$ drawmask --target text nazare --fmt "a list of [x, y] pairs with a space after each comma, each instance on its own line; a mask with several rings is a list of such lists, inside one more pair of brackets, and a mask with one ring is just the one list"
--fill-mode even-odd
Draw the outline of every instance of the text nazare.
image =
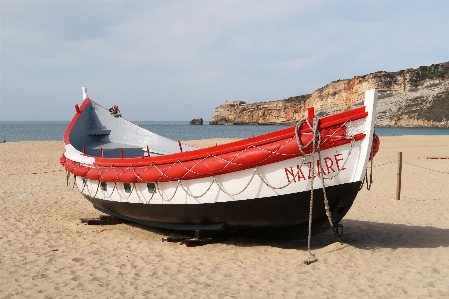
[[[331, 156], [327, 156], [321, 159], [322, 163], [319, 160], [315, 161], [315, 176], [313, 177], [320, 176], [322, 172], [325, 176], [336, 172], [345, 170], [344, 164], [343, 159], [344, 161], [343, 155], [341, 153]], [[296, 165], [296, 167], [291, 167], [285, 168], [285, 172], [288, 182], [291, 182], [292, 179], [294, 183], [295, 182], [299, 182], [302, 180], [307, 180], [312, 179], [312, 162], [306, 162], [302, 165]]]

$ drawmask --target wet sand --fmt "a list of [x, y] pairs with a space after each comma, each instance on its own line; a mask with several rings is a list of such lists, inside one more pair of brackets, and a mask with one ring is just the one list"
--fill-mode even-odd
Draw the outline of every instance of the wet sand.
[[[312, 250], [319, 260], [308, 266], [302, 262], [308, 258], [306, 240], [272, 240], [237, 237], [221, 243], [195, 247], [186, 247], [177, 243], [161, 242], [161, 238], [172, 232], [130, 224], [121, 224], [110, 226], [89, 226], [81, 223], [79, 217], [97, 217], [101, 214], [75, 189], [66, 186], [65, 172], [58, 162], [63, 149], [62, 142], [9, 142], [0, 144], [0, 211], [2, 218], [0, 229], [0, 298], [256, 298], [449, 298], [449, 159], [427, 159], [427, 157], [449, 157], [449, 136], [403, 136], [399, 137], [381, 137], [381, 148], [374, 160], [373, 176], [374, 182], [370, 191], [365, 188], [360, 192], [351, 210], [341, 222], [344, 226], [343, 243], [339, 243], [330, 231], [312, 239]], [[400, 201], [395, 200], [397, 160], [399, 150], [403, 153], [402, 193]], [[196, 146], [214, 145], [231, 141], [231, 139], [212, 139], [187, 142]]]

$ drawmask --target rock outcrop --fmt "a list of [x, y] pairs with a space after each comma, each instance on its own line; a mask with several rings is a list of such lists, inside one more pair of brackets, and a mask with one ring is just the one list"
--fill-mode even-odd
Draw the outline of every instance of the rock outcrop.
[[190, 124], [193, 125], [203, 125], [203, 119], [201, 118], [197, 119], [194, 119], [190, 121]]
[[426, 66], [422, 66], [416, 69], [409, 69], [396, 72], [378, 72], [362, 76], [357, 76], [351, 79], [335, 81], [309, 94], [293, 97], [287, 99], [249, 104], [240, 101], [228, 102], [216, 108], [210, 124], [292, 124], [307, 117], [307, 108], [313, 106], [317, 115], [322, 116], [343, 111], [362, 105], [365, 91], [374, 88], [379, 89], [379, 95], [376, 125], [381, 126], [427, 127], [449, 127], [449, 62]]

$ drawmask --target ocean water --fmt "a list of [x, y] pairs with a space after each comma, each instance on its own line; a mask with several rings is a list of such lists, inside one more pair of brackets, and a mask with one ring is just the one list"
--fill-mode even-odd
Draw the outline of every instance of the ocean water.
[[[212, 138], [243, 138], [261, 134], [285, 128], [287, 126], [275, 125], [229, 125], [224, 126], [220, 125], [190, 125], [188, 121], [135, 121], [135, 123], [142, 127], [160, 135], [175, 140], [192, 140]], [[6, 140], [7, 142], [24, 141], [51, 140], [62, 140], [65, 131], [69, 123], [61, 121], [45, 122], [10, 122], [0, 122], [0, 140]]]
[[377, 127], [379, 128], [375, 128], [375, 131], [378, 136], [392, 136], [415, 135], [449, 135], [449, 128], [427, 128], [423, 127], [413, 128], [406, 128], [384, 127]]
[[[174, 140], [192, 140], [212, 138], [243, 138], [250, 137], [278, 130], [287, 127], [279, 125], [201, 125], [190, 125], [188, 121], [161, 121], [157, 122], [149, 121], [136, 121], [135, 123], [142, 127], [161, 135]], [[63, 140], [63, 136], [69, 122], [59, 121], [44, 122], [24, 121], [0, 121], [0, 141], [5, 140], [8, 142], [27, 141], [50, 140]], [[376, 129], [376, 134], [380, 136], [422, 135], [449, 135], [449, 128], [404, 128], [380, 127]]]

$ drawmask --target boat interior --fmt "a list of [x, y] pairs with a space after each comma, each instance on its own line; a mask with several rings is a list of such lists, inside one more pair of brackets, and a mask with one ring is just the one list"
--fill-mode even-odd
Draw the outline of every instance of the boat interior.
[[69, 134], [70, 142], [74, 148], [88, 156], [93, 156], [109, 158], [133, 158], [145, 156], [158, 156], [197, 149], [197, 148], [167, 138], [156, 134], [141, 127], [119, 116], [114, 116], [106, 109], [93, 101], [87, 100], [74, 123]]

